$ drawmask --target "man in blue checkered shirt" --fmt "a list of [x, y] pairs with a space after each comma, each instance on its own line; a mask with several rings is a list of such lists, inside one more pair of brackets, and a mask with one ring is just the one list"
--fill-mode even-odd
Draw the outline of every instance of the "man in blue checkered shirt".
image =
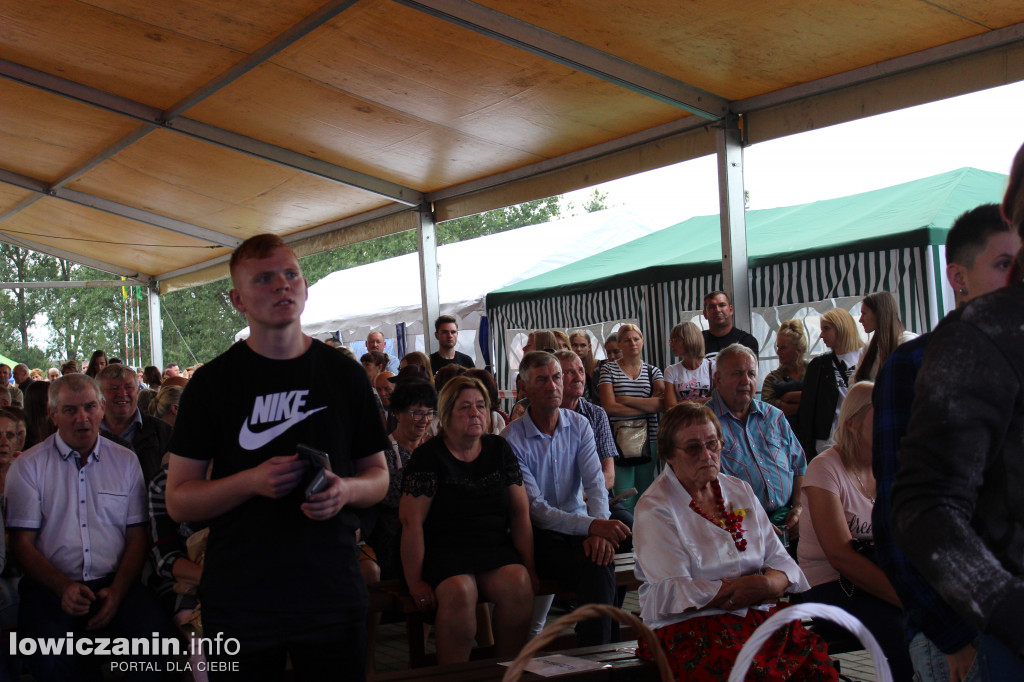
[[796, 539], [802, 509], [800, 494], [806, 463], [804, 451], [781, 410], [754, 398], [757, 386], [757, 359], [752, 350], [740, 344], [731, 344], [716, 356], [715, 391], [707, 406], [713, 410], [721, 423], [724, 439], [721, 457], [722, 472], [748, 482], [780, 535]]

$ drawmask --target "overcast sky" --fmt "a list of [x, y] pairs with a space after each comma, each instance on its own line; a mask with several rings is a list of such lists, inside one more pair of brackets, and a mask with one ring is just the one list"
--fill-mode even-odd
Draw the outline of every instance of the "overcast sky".
[[[751, 210], [799, 204], [877, 189], [967, 166], [1007, 174], [1014, 154], [1024, 140], [1024, 83], [1018, 83], [754, 145], [745, 149], [745, 186], [750, 196]], [[669, 226], [695, 215], [718, 214], [717, 173], [713, 155], [597, 186], [608, 195], [608, 206], [625, 205], [647, 214]], [[566, 194], [566, 200], [579, 203], [592, 189]]]

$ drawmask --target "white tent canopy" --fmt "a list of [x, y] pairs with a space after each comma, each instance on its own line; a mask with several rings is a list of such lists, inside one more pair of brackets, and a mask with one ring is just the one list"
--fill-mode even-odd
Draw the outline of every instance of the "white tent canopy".
[[[442, 313], [458, 317], [462, 329], [476, 329], [485, 311], [484, 297], [488, 292], [546, 272], [654, 232], [667, 226], [647, 220], [634, 211], [623, 208], [614, 208], [446, 245], [438, 248], [438, 282]], [[309, 288], [309, 299], [301, 319], [304, 332], [321, 338], [339, 332], [343, 340], [362, 340], [372, 330], [380, 329], [389, 338], [393, 336], [395, 326], [404, 322], [408, 336], [423, 334], [417, 253], [402, 256], [332, 273]], [[249, 331], [247, 327], [236, 335], [236, 340], [247, 338]]]

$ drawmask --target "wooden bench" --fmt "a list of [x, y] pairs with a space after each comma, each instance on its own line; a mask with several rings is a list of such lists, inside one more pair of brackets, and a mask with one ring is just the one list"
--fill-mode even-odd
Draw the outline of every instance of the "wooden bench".
[[[570, 678], [573, 682], [660, 682], [657, 668], [653, 663], [637, 658], [635, 651], [638, 642], [633, 640], [605, 645], [558, 651], [558, 653], [602, 662], [605, 666], [600, 669], [572, 674]], [[501, 679], [508, 668], [494, 658], [474, 660], [467, 663], [419, 668], [373, 676], [372, 682], [425, 682], [429, 680], [443, 680], [447, 682], [484, 682]], [[547, 679], [528, 672], [523, 674], [522, 680], [538, 680]]]
[[[419, 668], [430, 664], [433, 657], [428, 657], [425, 650], [423, 633], [428, 614], [419, 610], [404, 584], [398, 580], [390, 580], [368, 585], [369, 595], [369, 609], [370, 613], [394, 614], [405, 620], [410, 667]], [[636, 590], [640, 584], [634, 574], [635, 559], [633, 553], [615, 554], [614, 564], [617, 587]], [[575, 593], [570, 591], [559, 591], [557, 583], [549, 580], [542, 580], [540, 586], [540, 595], [554, 594], [556, 600], [569, 601], [575, 598]], [[477, 656], [490, 654], [489, 648], [475, 652]], [[573, 639], [566, 638], [563, 642], [575, 643]]]

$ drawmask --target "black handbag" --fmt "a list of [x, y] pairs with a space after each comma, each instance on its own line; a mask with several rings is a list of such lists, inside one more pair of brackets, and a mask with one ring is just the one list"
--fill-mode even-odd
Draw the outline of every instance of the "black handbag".
[[[850, 540], [854, 550], [862, 556], [868, 559], [873, 563], [877, 564], [875, 543], [873, 539], [855, 539]], [[852, 598], [856, 587], [853, 582], [840, 574], [840, 586], [843, 591], [848, 597]]]

